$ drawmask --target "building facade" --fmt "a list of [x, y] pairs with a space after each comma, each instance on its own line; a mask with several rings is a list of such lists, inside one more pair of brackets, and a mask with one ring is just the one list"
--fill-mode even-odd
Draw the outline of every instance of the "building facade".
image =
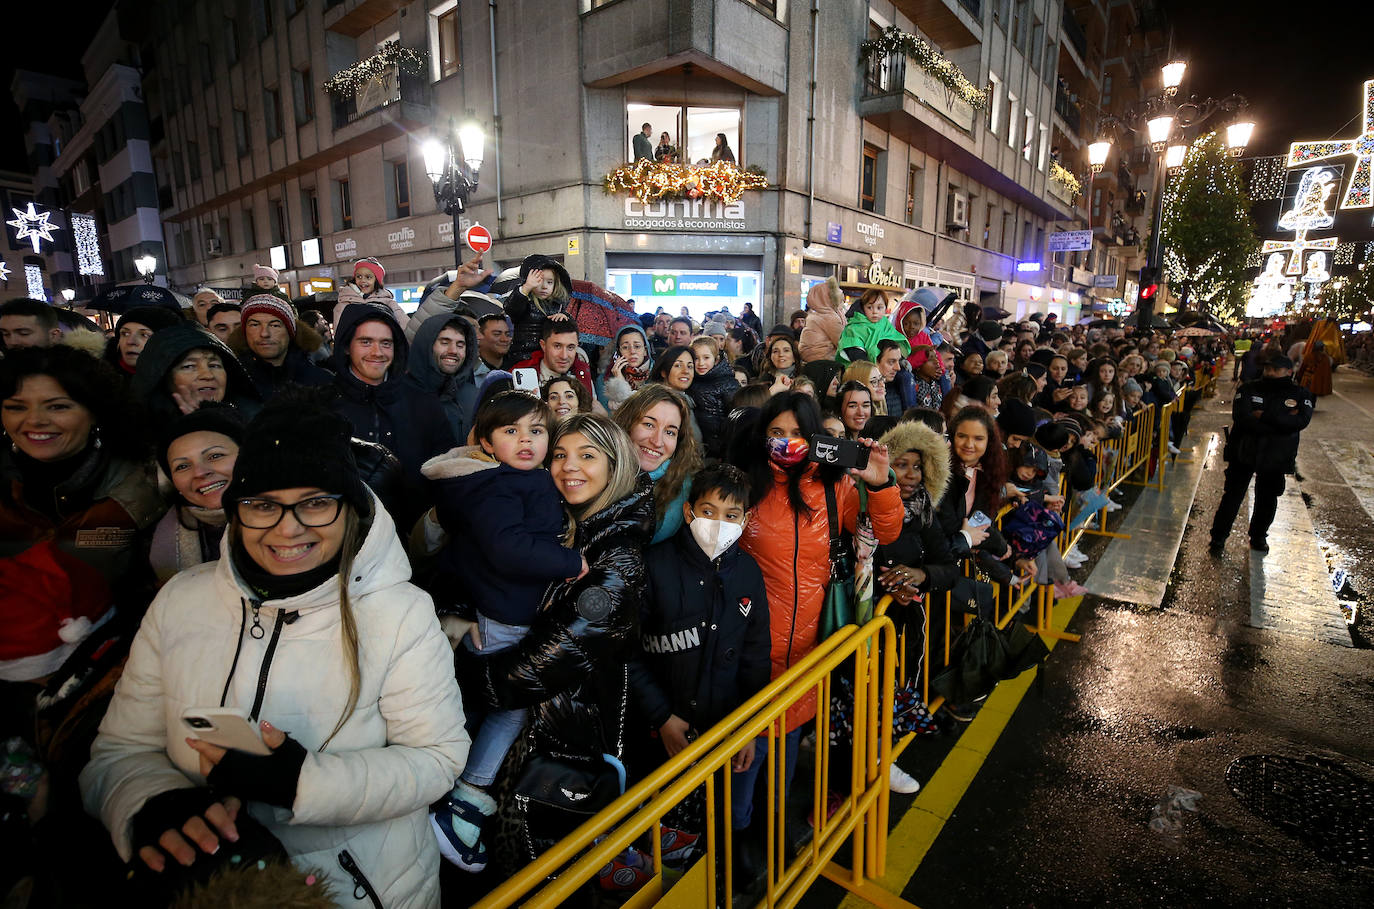
[[[574, 274], [607, 286], [646, 309], [713, 308], [748, 301], [772, 320], [801, 305], [807, 287], [833, 273], [846, 281], [938, 285], [1017, 315], [1049, 310], [1072, 319], [1092, 302], [1097, 273], [1111, 273], [1116, 294], [1126, 266], [1107, 211], [1125, 196], [1098, 177], [1094, 249], [1051, 255], [1051, 235], [1090, 228], [1085, 157], [1118, 49], [1131, 50], [1140, 3], [1126, 0], [1022, 0], [508, 0], [493, 4], [452, 0], [165, 0], [140, 4], [97, 40], [116, 47], [136, 28], [153, 188], [138, 184], [138, 224], [155, 196], [168, 282], [184, 291], [207, 285], [231, 294], [249, 281], [254, 263], [275, 264], [290, 294], [335, 288], [361, 256], [379, 257], [403, 306], [455, 258], [453, 221], [437, 207], [420, 151], [425, 140], [475, 120], [487, 135], [480, 184], [463, 219], [487, 226], [496, 240], [486, 264], [507, 267], [533, 252], [554, 255]], [[604, 190], [605, 176], [634, 157], [633, 137], [643, 126], [681, 162], [708, 159], [721, 136], [740, 167], [761, 169], [770, 184], [729, 205], [693, 198], [649, 201]], [[103, 96], [124, 90], [128, 54], [91, 49], [108, 67], [87, 75]], [[113, 260], [127, 247], [107, 217], [102, 236]], [[131, 148], [129, 174], [144, 162]], [[121, 174], [99, 173], [102, 189]]]

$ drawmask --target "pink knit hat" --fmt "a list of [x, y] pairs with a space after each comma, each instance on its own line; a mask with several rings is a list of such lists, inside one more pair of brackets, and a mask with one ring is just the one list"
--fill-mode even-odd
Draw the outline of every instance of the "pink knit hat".
[[385, 274], [385, 270], [381, 263], [375, 258], [371, 257], [367, 257], [359, 260], [354, 264], [353, 273], [355, 277], [360, 269], [364, 268], [372, 272], [377, 284], [380, 286], [384, 285]]
[[254, 264], [253, 273], [254, 280], [260, 277], [268, 277], [272, 280], [274, 284], [280, 283], [278, 272], [271, 267], [258, 264]]

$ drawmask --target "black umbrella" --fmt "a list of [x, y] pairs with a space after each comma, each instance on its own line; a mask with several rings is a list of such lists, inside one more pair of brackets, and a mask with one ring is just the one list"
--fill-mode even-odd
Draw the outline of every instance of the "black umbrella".
[[1202, 327], [1214, 333], [1220, 333], [1226, 329], [1211, 315], [1194, 311], [1187, 311], [1177, 314], [1173, 322], [1178, 328], [1197, 327]]
[[182, 311], [182, 307], [175, 294], [165, 288], [151, 284], [144, 283], [117, 286], [98, 295], [86, 308], [115, 314], [121, 314], [132, 306], [153, 306], [166, 308], [180, 315]]
[[986, 305], [982, 307], [983, 316], [985, 320], [999, 321], [1010, 317], [1011, 313], [995, 305]]
[[1117, 328], [1121, 327], [1121, 323], [1117, 320], [1113, 318], [1096, 319], [1087, 323], [1087, 328]]
[[328, 319], [337, 302], [338, 296], [337, 291], [322, 291], [297, 297], [291, 301], [298, 311], [311, 310], [321, 311]]
[[[1150, 323], [1148, 327], [1154, 329], [1167, 329], [1171, 327], [1168, 321], [1157, 314], [1152, 313]], [[1140, 311], [1136, 310], [1124, 318], [1123, 324], [1136, 327], [1140, 327]]]

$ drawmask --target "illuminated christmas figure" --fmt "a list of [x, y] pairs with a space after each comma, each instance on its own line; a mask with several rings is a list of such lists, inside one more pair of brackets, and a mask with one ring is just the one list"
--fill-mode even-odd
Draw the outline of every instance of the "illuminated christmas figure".
[[11, 208], [17, 218], [5, 222], [16, 228], [16, 241], [20, 242], [29, 238], [35, 253], [40, 253], [40, 240], [53, 241], [52, 230], [61, 229], [49, 222], [50, 212], [36, 212], [34, 203], [29, 202], [26, 210]]
[[1302, 279], [1303, 283], [1312, 284], [1324, 283], [1332, 277], [1327, 269], [1327, 255], [1322, 252], [1315, 252], [1307, 259], [1307, 270]]
[[1336, 187], [1333, 182], [1335, 178], [1334, 172], [1324, 167], [1318, 166], [1309, 169], [1302, 175], [1292, 209], [1282, 214], [1278, 222], [1278, 227], [1285, 231], [1315, 230], [1332, 226], [1335, 217], [1328, 209], [1328, 202]]
[[1255, 279], [1247, 314], [1260, 317], [1280, 311], [1293, 300], [1293, 279], [1284, 274], [1284, 255], [1278, 251], [1268, 257], [1265, 271]]
[[1300, 228], [1292, 241], [1265, 240], [1260, 251], [1262, 255], [1278, 252], [1288, 251], [1290, 255], [1285, 273], [1291, 275], [1301, 274], [1303, 261], [1307, 251], [1318, 250], [1335, 250], [1339, 242], [1337, 237], [1331, 237], [1310, 241], [1306, 239], [1307, 228]]
[[1371, 169], [1374, 164], [1374, 79], [1363, 84], [1363, 113], [1361, 134], [1351, 139], [1316, 142], [1293, 142], [1288, 156], [1288, 166], [1293, 167], [1307, 162], [1351, 155], [1355, 157], [1356, 163], [1348, 187], [1339, 207], [1343, 209], [1371, 207], [1374, 203], [1374, 193], [1371, 189]]

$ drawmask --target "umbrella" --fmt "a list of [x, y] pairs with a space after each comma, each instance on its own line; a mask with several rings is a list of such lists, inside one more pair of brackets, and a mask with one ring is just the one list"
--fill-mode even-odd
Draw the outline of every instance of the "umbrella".
[[[1151, 316], [1150, 328], [1166, 329], [1171, 327], [1167, 321], [1157, 314], [1152, 313]], [[1137, 309], [1123, 319], [1123, 324], [1138, 327], [1140, 322], [1140, 311]]]
[[1117, 319], [1111, 318], [1099, 319], [1093, 320], [1087, 323], [1087, 328], [1117, 328], [1121, 327], [1121, 323]]
[[1221, 332], [1198, 323], [1198, 325], [1187, 327], [1175, 332], [1175, 337], [1210, 337], [1218, 334]]
[[1010, 317], [1011, 313], [995, 305], [986, 305], [982, 307], [983, 317], [986, 320], [998, 321]]
[[321, 311], [328, 318], [337, 303], [338, 296], [337, 291], [323, 291], [296, 297], [291, 301], [298, 311], [311, 310]]
[[180, 315], [183, 307], [174, 293], [165, 288], [151, 284], [142, 283], [117, 286], [98, 295], [86, 308], [116, 314], [121, 314], [132, 306], [156, 306], [166, 308]]
[[575, 279], [571, 282], [573, 287], [569, 310], [577, 323], [582, 342], [599, 346], [611, 343], [616, 333], [622, 328], [629, 325], [639, 325], [638, 317], [623, 298], [600, 286], [589, 281]]
[[[504, 310], [501, 302], [497, 297], [471, 288], [461, 293], [454, 310], [478, 320], [487, 314], [501, 314]], [[453, 271], [445, 271], [429, 282], [422, 291], [421, 300], [426, 299], [433, 291], [446, 289], [451, 283]]]

